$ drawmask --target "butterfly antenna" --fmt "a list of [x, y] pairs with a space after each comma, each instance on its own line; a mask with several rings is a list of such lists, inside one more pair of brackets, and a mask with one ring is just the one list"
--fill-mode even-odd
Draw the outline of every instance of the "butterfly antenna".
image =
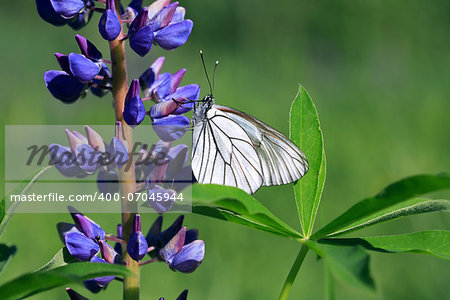
[[215, 87], [215, 77], [216, 69], [219, 63], [218, 59], [215, 64], [213, 72], [212, 87], [212, 91], [214, 91]]
[[213, 90], [210, 79], [209, 78], [205, 63], [204, 56], [203, 57], [203, 52], [204, 51], [200, 50], [200, 55], [204, 70], [206, 76], [210, 89], [211, 95], [213, 94]]

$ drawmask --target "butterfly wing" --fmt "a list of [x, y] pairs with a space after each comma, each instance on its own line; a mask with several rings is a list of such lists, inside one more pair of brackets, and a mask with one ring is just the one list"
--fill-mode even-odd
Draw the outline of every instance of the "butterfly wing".
[[255, 192], [264, 182], [262, 168], [258, 153], [251, 139], [242, 126], [228, 116], [228, 114], [213, 107], [207, 110], [205, 120], [194, 125], [192, 156], [191, 163], [194, 175], [199, 183], [211, 183], [237, 187], [251, 194]]
[[226, 115], [231, 120], [240, 126], [244, 130], [251, 141], [257, 153], [262, 168], [263, 182], [264, 186], [287, 184], [296, 181], [305, 175], [308, 170], [308, 163], [305, 155], [300, 148], [280, 132], [254, 117], [232, 108], [224, 106], [214, 105], [213, 107]]

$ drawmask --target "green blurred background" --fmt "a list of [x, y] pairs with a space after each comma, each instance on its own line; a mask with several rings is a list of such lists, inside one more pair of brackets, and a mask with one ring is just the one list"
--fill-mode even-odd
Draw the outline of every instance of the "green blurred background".
[[[374, 194], [392, 181], [417, 173], [434, 173], [449, 170], [450, 128], [449, 124], [450, 100], [449, 12], [450, 2], [409, 0], [387, 1], [291, 1], [222, 0], [218, 1], [182, 1], [181, 5], [187, 8], [187, 17], [195, 21], [194, 29], [188, 44], [171, 53], [156, 49], [143, 59], [128, 51], [129, 76], [136, 77], [158, 56], [166, 55], [165, 71], [173, 72], [182, 67], [189, 69], [182, 83], [198, 83], [208, 91], [197, 50], [203, 49], [209, 66], [218, 58], [221, 63], [217, 71], [215, 96], [218, 103], [244, 110], [287, 134], [289, 106], [300, 82], [307, 89], [317, 105], [324, 134], [328, 165], [327, 178], [316, 229], [364, 197]], [[155, 264], [142, 269], [142, 299], [156, 299], [162, 295], [173, 300], [184, 288], [189, 288], [189, 299], [275, 299], [299, 248], [297, 243], [269, 234], [195, 215], [186, 215], [186, 226], [199, 228], [201, 238], [206, 241], [206, 258], [197, 271], [189, 275], [171, 272], [164, 264]], [[33, 0], [0, 2], [0, 23], [2, 30], [0, 85], [2, 93], [1, 124], [110, 124], [114, 122], [110, 97], [98, 98], [91, 95], [71, 105], [65, 105], [52, 97], [45, 87], [42, 77], [45, 70], [58, 68], [53, 52], [78, 52], [71, 27], [56, 28], [39, 19]], [[396, 255], [372, 253], [371, 268], [378, 289], [375, 296], [340, 283], [336, 284], [337, 299], [449, 299], [450, 264], [434, 257], [414, 254]], [[55, 227], [57, 222], [71, 220], [67, 214], [15, 215], [0, 241], [17, 245], [18, 252], [0, 278], [0, 283], [37, 268], [50, 259], [61, 246]], [[324, 299], [323, 264], [309, 254], [294, 285], [290, 299]], [[449, 229], [450, 222], [443, 213], [408, 218], [379, 225], [364, 231], [365, 235], [403, 233], [428, 229]], [[298, 229], [291, 185], [261, 189], [255, 196], [277, 215]], [[80, 33], [92, 41], [107, 55], [109, 49], [97, 32], [98, 15]], [[90, 215], [112, 233], [119, 219], [119, 215]], [[120, 284], [116, 281], [94, 299], [118, 299], [121, 292]], [[36, 296], [30, 299], [59, 299], [65, 297], [62, 287]], [[143, 215], [143, 224], [148, 227], [156, 216]], [[166, 226], [175, 216], [165, 218]], [[85, 290], [79, 289], [85, 296], [92, 296]]]

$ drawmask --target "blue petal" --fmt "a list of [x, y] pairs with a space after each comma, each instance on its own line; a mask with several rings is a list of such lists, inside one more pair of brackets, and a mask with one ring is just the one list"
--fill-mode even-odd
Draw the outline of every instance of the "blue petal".
[[[101, 277], [98, 277], [94, 278], [94, 280], [99, 286], [103, 287], [105, 286], [112, 281], [115, 277], [116, 276], [105, 276]], [[90, 261], [90, 262], [95, 263], [109, 263], [103, 259], [96, 256], [94, 256]]]
[[190, 119], [185, 116], [170, 115], [164, 118], [154, 119], [153, 122], [153, 129], [162, 140], [167, 142], [176, 140], [182, 137], [186, 133], [186, 129], [190, 123]]
[[142, 57], [146, 55], [150, 50], [152, 47], [154, 36], [152, 28], [150, 25], [148, 25], [143, 27], [138, 30], [132, 35], [130, 37], [130, 46], [136, 53]]
[[94, 173], [98, 168], [99, 167], [99, 163], [100, 153], [92, 148], [90, 145], [85, 144], [81, 144], [77, 146], [76, 145], [75, 153], [78, 165], [85, 171], [90, 174]]
[[104, 287], [99, 286], [94, 279], [91, 279], [83, 281], [83, 283], [86, 288], [87, 289], [93, 293], [99, 293], [102, 289]]
[[190, 20], [185, 20], [180, 22], [169, 24], [167, 27], [163, 28], [155, 33], [155, 40], [158, 45], [167, 50], [171, 50], [176, 48], [184, 44], [185, 44], [191, 33], [193, 25], [193, 22]]
[[172, 75], [165, 81], [158, 86], [155, 90], [156, 93], [158, 98], [162, 100], [163, 99], [173, 99], [172, 95], [177, 89], [186, 71], [184, 68], [179, 70]]
[[148, 249], [148, 244], [142, 232], [140, 231], [135, 231], [130, 237], [130, 239], [127, 245], [127, 251], [131, 258], [137, 261], [141, 260], [147, 253]]
[[119, 177], [116, 171], [112, 169], [100, 169], [97, 176], [97, 186], [100, 192], [105, 194], [110, 193], [115, 193], [119, 192]]
[[66, 19], [71, 19], [77, 14], [84, 8], [85, 4], [83, 0], [51, 0], [51, 3], [56, 12], [57, 13], [62, 17]]
[[[195, 84], [192, 84], [181, 87], [177, 88], [177, 89], [174, 94], [171, 95], [172, 98], [178, 100], [182, 99], [193, 100], [197, 100], [199, 99], [200, 89], [199, 85]], [[191, 110], [194, 106], [194, 102], [190, 102], [182, 104], [178, 109], [177, 109], [172, 113], [174, 114], [183, 114]]]
[[156, 31], [167, 26], [171, 21], [175, 13], [176, 9], [178, 5], [178, 2], [174, 2], [166, 6], [157, 13], [152, 19], [153, 19], [151, 25], [152, 23], [153, 30]]
[[48, 89], [53, 96], [58, 99], [67, 104], [75, 102], [79, 98], [85, 87], [85, 85], [76, 78], [70, 75], [63, 71], [50, 70], [44, 73], [44, 80]]
[[76, 224], [79, 230], [86, 236], [91, 239], [96, 240], [98, 239], [103, 240], [105, 237], [105, 233], [104, 231], [99, 225], [89, 218], [85, 216], [80, 213], [76, 213], [73, 217]]
[[68, 147], [64, 147], [58, 144], [49, 144], [50, 158], [51, 161], [55, 166], [63, 175], [69, 177], [80, 176], [86, 173], [79, 167], [76, 161], [76, 157], [75, 156]]
[[65, 243], [68, 250], [70, 254], [76, 258], [81, 261], [87, 261], [91, 259], [99, 250], [99, 246], [91, 239], [87, 237], [82, 233], [73, 231], [66, 234], [65, 237]]
[[101, 67], [100, 65], [92, 61], [84, 56], [80, 54], [74, 53], [70, 53], [69, 56], [70, 69], [73, 75], [82, 82], [86, 83], [91, 81], [95, 76], [99, 74]]
[[119, 139], [115, 137], [113, 137], [108, 147], [107, 154], [108, 157], [111, 162], [112, 167], [116, 167], [120, 169], [127, 163], [129, 158], [128, 151], [127, 149]]
[[174, 237], [159, 251], [159, 254], [162, 260], [166, 262], [170, 263], [175, 256], [176, 255], [182, 250], [184, 244], [186, 232], [186, 227], [182, 227]]
[[179, 253], [175, 255], [175, 256], [170, 264], [170, 266], [174, 269], [184, 273], [190, 273], [194, 271], [201, 263], [204, 257], [205, 251], [205, 243], [201, 240], [196, 240], [191, 243], [184, 246]]
[[98, 61], [98, 60], [102, 59], [102, 53], [88, 40], [84, 37], [80, 35], [75, 35], [75, 38], [79, 46], [81, 53], [86, 57], [92, 60]]
[[185, 245], [189, 244], [194, 241], [198, 239], [199, 232], [198, 229], [194, 228], [189, 230], [186, 233], [185, 241]]
[[50, 0], [36, 0], [36, 4], [38, 13], [42, 19], [51, 24], [57, 26], [61, 26], [66, 24], [70, 21], [63, 18], [57, 13], [56, 12], [52, 5]]
[[183, 21], [185, 16], [186, 11], [184, 7], [177, 7], [176, 11], [171, 21], [173, 23]]
[[153, 246], [156, 247], [161, 234], [162, 223], [163, 219], [162, 216], [159, 216], [154, 222], [148, 232], [146, 236], [146, 240], [147, 240], [149, 246]]
[[121, 24], [117, 16], [116, 12], [111, 9], [107, 9], [102, 15], [99, 22], [98, 28], [101, 35], [104, 39], [110, 41], [115, 40], [120, 33], [121, 31]]
[[[149, 204], [157, 213], [162, 214], [167, 212], [172, 208], [175, 201], [174, 198], [174, 194], [176, 197], [176, 191], [168, 189], [163, 188], [157, 185], [148, 191], [148, 200]], [[158, 194], [161, 195], [162, 199], [158, 201]]]

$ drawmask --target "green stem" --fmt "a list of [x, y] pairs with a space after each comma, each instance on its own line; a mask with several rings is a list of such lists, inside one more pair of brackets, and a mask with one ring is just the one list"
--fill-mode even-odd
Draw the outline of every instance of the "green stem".
[[[112, 67], [112, 91], [114, 100], [115, 116], [116, 121], [122, 122], [123, 126], [123, 134], [120, 135], [120, 141], [128, 143], [128, 149], [132, 149], [132, 130], [123, 120], [123, 114], [125, 98], [128, 90], [127, 73], [126, 59], [124, 43], [121, 39], [124, 36], [122, 31], [116, 40], [110, 42], [110, 48]], [[119, 174], [120, 178], [120, 190], [123, 197], [121, 205], [122, 213], [122, 237], [125, 241], [129, 240], [134, 217], [137, 211], [137, 203], [134, 201], [127, 201], [129, 193], [134, 193], [136, 184], [133, 158], [131, 153], [128, 159], [132, 162], [129, 167], [128, 164], [121, 169]], [[140, 273], [140, 269], [138, 263], [131, 258], [126, 251], [126, 247], [124, 247], [124, 260], [126, 267], [132, 271], [134, 275], [124, 277], [123, 288], [123, 299], [130, 300], [139, 299]], [[116, 11], [120, 8], [120, 0], [115, 0]], [[119, 22], [120, 20], [120, 13], [118, 10]]]
[[281, 300], [286, 300], [288, 296], [292, 286], [298, 273], [306, 255], [309, 249], [304, 243], [301, 248], [299, 253], [296, 258], [286, 279], [281, 291], [280, 295], [278, 299]]

